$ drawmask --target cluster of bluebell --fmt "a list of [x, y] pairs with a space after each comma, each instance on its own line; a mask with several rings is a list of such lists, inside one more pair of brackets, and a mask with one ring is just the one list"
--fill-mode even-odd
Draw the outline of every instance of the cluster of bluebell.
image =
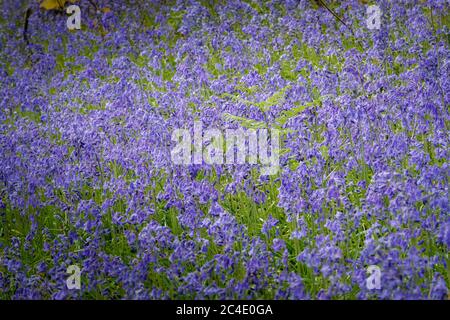
[[[37, 1], [1, 1], [0, 12], [0, 299], [171, 299], [178, 298], [209, 299], [447, 299], [450, 278], [449, 155], [449, 1], [377, 1], [381, 14], [380, 30], [366, 28], [366, 5], [356, 0], [330, 2], [329, 7], [345, 24], [313, 1], [174, 1], [168, 2], [95, 0], [80, 2], [81, 30], [66, 30], [66, 15], [56, 10], [44, 11]], [[174, 163], [171, 157], [173, 131], [191, 128], [199, 120], [208, 128], [275, 128], [280, 131], [279, 171], [274, 175], [262, 176], [257, 165], [246, 161], [240, 164]], [[67, 288], [68, 266], [80, 266], [80, 290]], [[367, 266], [377, 266], [381, 273], [380, 288], [367, 287]], [[27, 28], [25, 42], [23, 11], [30, 6]]]

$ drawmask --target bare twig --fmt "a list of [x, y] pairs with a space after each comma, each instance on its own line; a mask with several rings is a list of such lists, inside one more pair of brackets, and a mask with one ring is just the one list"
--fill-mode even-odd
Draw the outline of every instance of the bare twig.
[[324, 7], [340, 22], [346, 27], [349, 29], [353, 36], [355, 36], [355, 35], [352, 28], [343, 21], [334, 11], [330, 8], [329, 7], [323, 0], [316, 0], [319, 4], [320, 5]]
[[100, 11], [99, 10], [99, 9], [96, 3], [92, 0], [88, 0], [91, 5], [95, 8], [96, 12]]
[[32, 9], [30, 8], [28, 8], [25, 13], [24, 25], [23, 30], [23, 38], [27, 45], [29, 45], [29, 41], [27, 33], [28, 31], [29, 18], [32, 13]]

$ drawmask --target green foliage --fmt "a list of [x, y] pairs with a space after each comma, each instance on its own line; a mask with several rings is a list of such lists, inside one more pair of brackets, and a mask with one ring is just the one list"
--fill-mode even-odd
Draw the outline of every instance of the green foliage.
[[79, 0], [42, 0], [40, 4], [40, 7], [46, 10], [62, 10], [67, 2], [71, 3], [75, 3]]

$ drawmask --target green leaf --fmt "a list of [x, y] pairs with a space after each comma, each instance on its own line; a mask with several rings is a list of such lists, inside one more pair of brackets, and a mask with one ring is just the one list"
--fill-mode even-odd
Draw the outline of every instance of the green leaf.
[[248, 129], [252, 129], [267, 128], [267, 124], [264, 122], [246, 118], [244, 117], [237, 116], [227, 113], [223, 115], [226, 120], [230, 120], [239, 122], [241, 126], [242, 126]]
[[263, 102], [255, 103], [253, 104], [256, 106], [262, 111], [265, 112], [271, 107], [279, 104], [283, 102], [284, 98], [285, 98], [286, 92], [292, 86], [288, 85], [275, 93], [264, 101]]
[[45, 1], [41, 2], [40, 7], [45, 8], [43, 9], [50, 10], [61, 9], [64, 7], [66, 0], [43, 0]]
[[[74, 3], [75, 3], [79, 0], [44, 0], [42, 1], [41, 2], [40, 7], [46, 10], [62, 10], [67, 2]], [[108, 9], [110, 8], [106, 8], [104, 9]]]
[[300, 113], [304, 111], [307, 107], [313, 104], [312, 102], [311, 102], [304, 105], [301, 105], [297, 107], [287, 110], [283, 111], [280, 116], [275, 119], [275, 123], [276, 122], [281, 126], [282, 126], [288, 121], [296, 116]]

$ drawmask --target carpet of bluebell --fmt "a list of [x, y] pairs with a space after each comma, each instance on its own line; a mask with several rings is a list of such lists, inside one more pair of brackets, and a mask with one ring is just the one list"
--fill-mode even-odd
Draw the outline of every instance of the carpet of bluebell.
[[[450, 4], [448, 0], [348, 1], [326, 1], [328, 8], [319, 2], [302, 0], [244, 1], [166, 1], [110, 0], [74, 1], [81, 9], [81, 30], [68, 30], [65, 10], [44, 9], [37, 0], [3, 0], [0, 9], [0, 299], [448, 299], [450, 283], [449, 131], [450, 121]], [[258, 164], [174, 164], [171, 157], [173, 130], [189, 128], [198, 120], [207, 128], [277, 128], [280, 132], [279, 170], [274, 175], [262, 175]], [[379, 29], [368, 28], [367, 5], [378, 5], [382, 15]], [[68, 266], [80, 266], [81, 289], [67, 287]], [[380, 287], [368, 285], [368, 266], [380, 268]]]

